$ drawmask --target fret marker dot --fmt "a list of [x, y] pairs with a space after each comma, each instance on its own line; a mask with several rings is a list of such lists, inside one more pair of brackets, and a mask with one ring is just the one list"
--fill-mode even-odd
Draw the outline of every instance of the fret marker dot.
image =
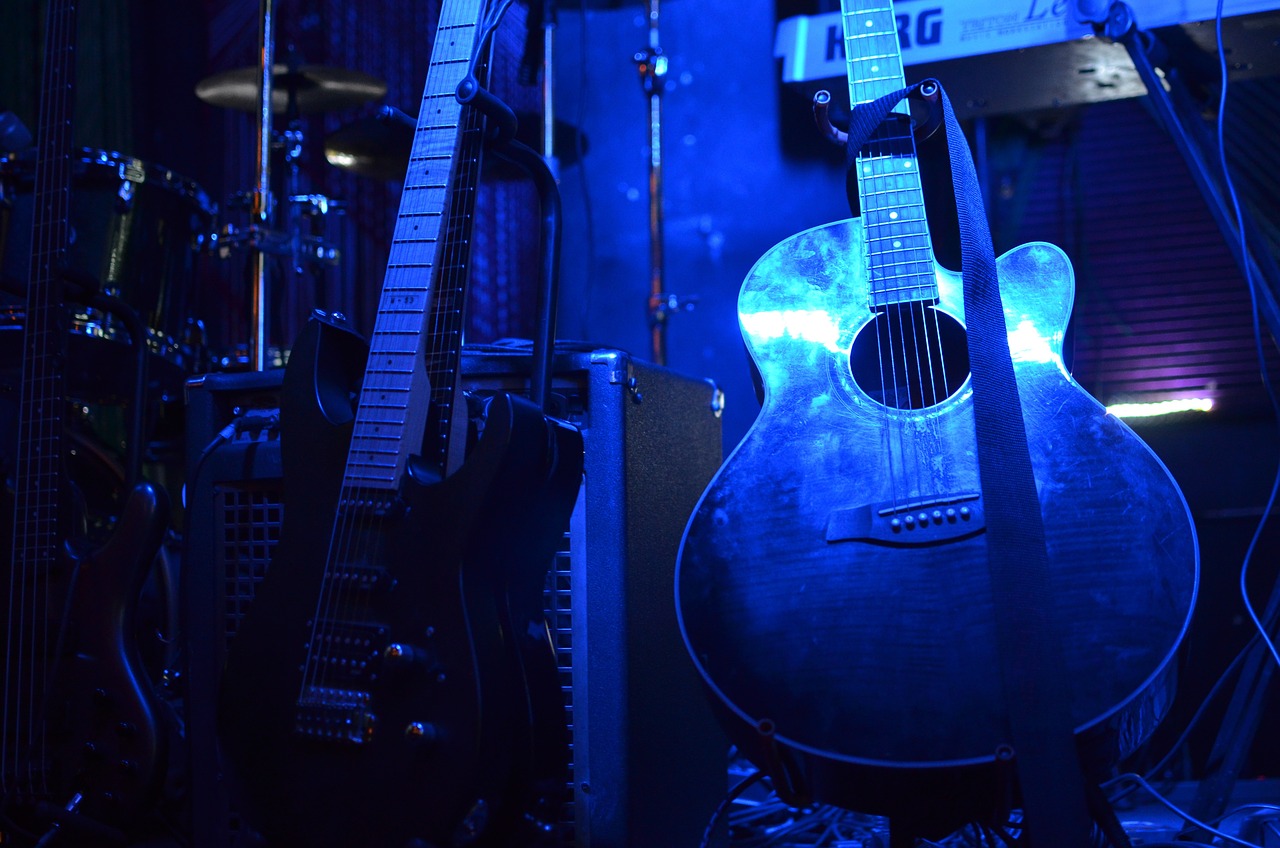
[[896, 248], [901, 248], [902, 246], [902, 242], [897, 240], [896, 239], [893, 243], [893, 247]]
[[864, 165], [863, 169], [864, 173], [870, 174], [872, 171], [871, 167], [868, 165]]
[[896, 212], [890, 212], [889, 217], [892, 220], [896, 220], [898, 217], [898, 213]]
[[870, 20], [868, 20], [865, 25], [865, 26], [869, 28], [873, 26], [874, 22]]
[[880, 69], [878, 65], [874, 65], [872, 66], [871, 67], [871, 71], [874, 72], [879, 72]]
[[909, 160], [903, 163], [904, 170], [905, 169], [910, 169], [912, 168], [912, 164]]

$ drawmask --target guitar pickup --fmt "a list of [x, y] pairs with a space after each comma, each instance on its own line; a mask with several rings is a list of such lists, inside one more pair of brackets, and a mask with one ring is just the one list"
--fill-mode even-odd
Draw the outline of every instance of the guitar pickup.
[[985, 518], [981, 494], [967, 493], [920, 500], [905, 504], [880, 503], [833, 510], [829, 515], [826, 530], [826, 542], [860, 541], [868, 543], [897, 546], [927, 546], [957, 541], [971, 537], [985, 531]]
[[376, 718], [370, 707], [372, 698], [368, 692], [313, 686], [307, 688], [297, 703], [295, 718], [295, 732], [300, 735], [324, 741], [346, 744], [362, 745], [371, 742], [376, 728]]
[[378, 495], [380, 496], [343, 497], [338, 501], [338, 513], [347, 517], [399, 518], [407, 511], [404, 501], [396, 495]]
[[365, 593], [388, 589], [392, 583], [389, 572], [384, 568], [353, 563], [341, 563], [326, 571], [323, 579], [327, 585], [326, 590], [346, 593], [352, 591]]
[[377, 679], [377, 664], [387, 632], [386, 628], [378, 624], [348, 623], [322, 620], [315, 630], [311, 646], [309, 672], [322, 675], [341, 675], [351, 682]]

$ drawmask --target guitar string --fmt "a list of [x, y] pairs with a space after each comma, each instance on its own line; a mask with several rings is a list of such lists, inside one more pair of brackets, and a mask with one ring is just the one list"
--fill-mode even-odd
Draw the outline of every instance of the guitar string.
[[[387, 424], [380, 419], [392, 415], [384, 404], [377, 405], [383, 412], [369, 416], [371, 398], [391, 393], [398, 387], [392, 371], [404, 369], [408, 357], [406, 380], [412, 381], [417, 353], [391, 344], [416, 328], [420, 333], [434, 289], [431, 285], [432, 271], [426, 271], [426, 286], [419, 291], [419, 312], [407, 314], [389, 309], [392, 302], [422, 276], [422, 268], [408, 268], [395, 253], [404, 253], [404, 234], [397, 232], [393, 241], [393, 261], [388, 267], [373, 341], [353, 438], [368, 443], [352, 445], [368, 457], [359, 477], [350, 461], [342, 489], [350, 510], [340, 510], [338, 518], [341, 529], [330, 554], [325, 574], [331, 577], [323, 584], [321, 602], [313, 628], [319, 640], [307, 657], [312, 679], [325, 688], [336, 687], [337, 663], [331, 662], [337, 645], [339, 620], [357, 621], [351, 597], [360, 567], [353, 553], [359, 540], [373, 539], [372, 562], [380, 562], [382, 537], [373, 532], [373, 514], [359, 502], [373, 502], [382, 495], [377, 486], [356, 483], [379, 473], [372, 460], [385, 455], [386, 448], [373, 448], [367, 428], [371, 416], [380, 420], [375, 429], [381, 431]], [[408, 174], [402, 192], [401, 211], [421, 212], [420, 195], [415, 192], [423, 187], [423, 179], [412, 179]], [[438, 64], [434, 49], [419, 114], [425, 118], [431, 95], [436, 94], [438, 72], [431, 72]], [[396, 411], [400, 418], [399, 439], [402, 444], [409, 411], [406, 403]], [[412, 153], [425, 153], [426, 148], [420, 120]], [[449, 8], [442, 8], [437, 31], [452, 25]], [[426, 239], [439, 239], [442, 222], [438, 217], [433, 222], [437, 230]], [[383, 484], [388, 492], [394, 484], [396, 468]], [[385, 356], [387, 368], [377, 368], [377, 360]], [[418, 314], [417, 327], [407, 326], [413, 315]], [[349, 567], [348, 579], [337, 576]], [[396, 223], [406, 220], [401, 214]], [[412, 158], [410, 168], [417, 166]]]
[[[399, 273], [394, 264], [389, 264], [380, 296], [380, 303], [354, 421], [348, 458], [331, 527], [331, 536], [305, 658], [300, 701], [317, 694], [316, 689], [328, 689], [335, 683], [329, 665], [333, 655], [336, 619], [345, 601], [345, 567], [350, 563], [354, 540], [364, 532], [361, 503], [376, 497], [376, 488], [363, 483], [377, 473], [377, 459], [381, 453], [371, 453], [383, 440], [370, 437], [369, 430], [381, 431], [382, 425], [371, 423], [370, 418], [384, 416], [385, 412], [371, 413], [374, 398], [385, 399], [385, 392], [392, 388], [389, 372], [396, 361], [390, 358], [383, 369], [380, 360], [389, 353], [383, 349], [387, 337], [396, 338], [396, 326], [389, 326], [394, 315], [386, 310], [387, 291], [392, 288]], [[411, 187], [406, 181], [401, 206], [407, 205]], [[395, 245], [393, 240], [391, 260], [395, 261]], [[378, 403], [378, 410], [386, 409], [384, 404]]]
[[[892, 352], [891, 347], [886, 358], [886, 344], [892, 341], [885, 338], [880, 319], [880, 306], [877, 302], [874, 280], [872, 276], [870, 210], [863, 207], [863, 240], [867, 263], [868, 307], [875, 330], [881, 398], [881, 403], [888, 404], [890, 388], [885, 375], [886, 361], [892, 367]], [[858, 54], [859, 43], [853, 28], [854, 13], [845, 9], [842, 20], [847, 61], [850, 67], [848, 72], [851, 104], [856, 105], [864, 101], [859, 90], [863, 85], [854, 71], [855, 61], [862, 59]], [[882, 445], [889, 459], [891, 496], [895, 508], [898, 501], [897, 479], [893, 466], [892, 431], [889, 427], [882, 427]], [[860, 198], [868, 198], [866, 175], [871, 167], [864, 156], [871, 151], [865, 144], [855, 161]]]
[[[461, 437], [465, 451], [469, 423], [467, 407], [461, 396], [461, 349], [473, 220], [483, 143], [483, 118], [478, 110], [466, 106], [456, 113], [457, 138], [454, 144], [454, 162], [445, 199], [446, 220], [441, 234], [444, 266], [440, 274], [441, 296], [434, 301], [433, 330], [430, 339], [436, 376], [434, 393], [438, 395], [438, 459], [442, 475], [451, 473], [450, 463], [451, 445], [455, 437]], [[487, 63], [482, 53], [492, 21], [499, 12], [491, 8], [470, 31], [466, 54], [471, 69], [481, 81], [486, 77]], [[462, 622], [468, 645], [471, 639], [467, 611], [467, 599], [460, 599]], [[451, 82], [450, 93], [457, 86]], [[478, 20], [473, 12], [472, 21]]]
[[[904, 440], [910, 435], [911, 450], [904, 449], [903, 463], [907, 462], [907, 454], [913, 461], [915, 478], [914, 491], [923, 492], [925, 482], [918, 433], [911, 425], [914, 417], [910, 411], [925, 408], [927, 392], [920, 355], [921, 344], [916, 332], [915, 316], [918, 303], [914, 298], [918, 296], [919, 281], [908, 268], [908, 301], [895, 301], [895, 312], [898, 319], [898, 330], [902, 343], [904, 379], [907, 387], [906, 414], [898, 413], [903, 428]], [[910, 187], [904, 188], [900, 185], [904, 178], [898, 172], [897, 163], [909, 161], [913, 154], [910, 136], [895, 132], [896, 125], [886, 125], [884, 144], [888, 150], [884, 160], [888, 164], [887, 196], [892, 205], [915, 212], [919, 210], [910, 196], [911, 203], [902, 203], [900, 195], [910, 193]], [[898, 220], [896, 211], [889, 215], [896, 223], [886, 224], [891, 244], [897, 244], [897, 238], [912, 226], [911, 219]], [[919, 402], [917, 406], [916, 391], [911, 384], [913, 363], [918, 386]], [[912, 494], [908, 491], [908, 503]]]
[[[47, 333], [51, 304], [49, 292], [55, 283], [47, 276], [27, 299], [35, 305], [25, 322], [29, 337], [24, 358], [30, 362], [22, 392], [21, 440], [25, 447], [25, 487], [14, 507], [22, 512], [15, 515], [15, 558], [22, 561], [11, 573], [19, 574], [19, 608], [17, 658], [20, 695], [14, 705], [17, 737], [14, 741], [14, 774], [22, 781], [23, 759], [26, 766], [25, 785], [29, 792], [42, 790], [33, 771], [37, 753], [43, 763], [45, 735], [37, 731], [35, 693], [43, 689], [39, 660], [40, 627], [49, 625], [38, 616], [41, 598], [48, 595], [49, 568], [40, 569], [40, 561], [52, 548], [48, 532], [41, 534], [49, 519], [57, 521], [57, 512], [49, 513], [46, 501], [57, 479], [49, 475], [49, 458], [58, 444], [46, 434], [52, 432], [47, 409], [34, 409], [38, 385], [47, 403], [54, 375], [48, 370], [57, 364], [34, 354], [43, 349], [48, 340], [38, 337]], [[53, 87], [56, 104], [47, 98], [42, 111], [44, 147], [38, 160], [37, 176], [42, 192], [49, 193], [59, 154], [65, 152], [65, 124], [53, 122], [51, 112], [66, 113], [62, 86], [51, 86], [46, 78], [46, 92]], [[54, 229], [57, 208], [65, 206], [65, 194], [60, 203], [41, 204], [38, 230], [33, 235], [33, 270], [38, 270], [41, 257], [47, 269], [52, 267], [48, 257], [59, 231]], [[51, 8], [51, 44], [67, 43], [66, 13]], [[53, 62], [62, 60], [65, 68], [65, 52], [50, 52], [46, 76], [53, 74]], [[10, 642], [6, 666], [15, 652]], [[37, 481], [34, 495], [29, 480]], [[12, 695], [6, 691], [6, 710]], [[6, 715], [6, 737], [11, 729]], [[12, 618], [8, 624], [12, 640]]]
[[[889, 302], [881, 303], [883, 293], [870, 257], [871, 244], [878, 230], [877, 211], [870, 201], [874, 200], [875, 163], [879, 161], [881, 128], [877, 128], [860, 152], [860, 158], [854, 162], [861, 195], [867, 208], [862, 209], [864, 241], [868, 255], [867, 271], [872, 320], [876, 330], [882, 403], [901, 410], [900, 384], [897, 371], [898, 358], [894, 342], [892, 306]], [[883, 429], [892, 502], [895, 512], [900, 502], [899, 477], [903, 488], [902, 499], [909, 494], [904, 451], [904, 427], [900, 415], [890, 415], [884, 420]], [[844, 16], [845, 44], [850, 63], [866, 60], [867, 55], [861, 49], [866, 34], [857, 35], [852, 25], [856, 13], [846, 12]], [[851, 102], [857, 104], [867, 101], [866, 83], [856, 76], [851, 67], [850, 78]], [[903, 462], [900, 472], [898, 462]]]
[[[45, 333], [50, 313], [45, 298], [54, 281], [37, 269], [35, 277], [40, 284], [34, 293], [28, 292], [29, 300], [34, 296], [35, 307], [27, 317], [27, 324], [34, 332], [25, 355], [31, 357], [33, 380], [26, 408], [35, 412], [25, 421], [28, 428], [28, 467], [25, 481], [23, 527], [24, 536], [22, 592], [23, 598], [19, 637], [22, 662], [20, 673], [25, 689], [18, 707], [23, 722], [21, 745], [26, 751], [20, 769], [25, 767], [25, 781], [28, 791], [38, 790], [32, 768], [38, 740], [33, 721], [38, 674], [40, 623], [37, 616], [39, 599], [45, 588], [39, 566], [42, 553], [36, 548], [47, 541], [39, 536], [40, 516], [45, 508], [42, 501], [46, 489], [44, 455], [48, 410], [36, 406], [41, 396], [46, 404], [49, 392], [47, 363], [37, 355], [48, 343], [40, 334]], [[43, 178], [43, 191], [49, 192], [54, 176], [52, 169], [56, 148], [55, 125], [48, 115], [42, 128], [44, 135], [39, 177]], [[42, 269], [47, 267], [50, 244], [51, 209], [58, 206], [57, 199], [49, 194], [50, 201], [40, 209], [40, 241], [37, 246]], [[46, 62], [52, 67], [57, 58], [51, 56]], [[39, 321], [32, 327], [34, 317]], [[32, 491], [33, 480], [37, 490]]]
[[[60, 554], [56, 546], [60, 544], [64, 529], [60, 507], [59, 485], [62, 459], [63, 374], [60, 356], [50, 367], [53, 391], [45, 394], [54, 408], [46, 419], [52, 421], [46, 457], [50, 483], [47, 507], [52, 511], [48, 525], [56, 529], [47, 556], [41, 605], [46, 607], [42, 616], [44, 626], [42, 635], [44, 659], [40, 667], [48, 672], [54, 640], [50, 638], [52, 623], [46, 609], [52, 596], [53, 568]], [[68, 244], [71, 182], [71, 129], [69, 120], [59, 122], [54, 167], [58, 172], [57, 185], [61, 194], [60, 213], [51, 219], [54, 242], [48, 249], [51, 260], [56, 255], [60, 264]], [[41, 796], [50, 797], [48, 770], [43, 767], [49, 760], [49, 735], [43, 719], [35, 710], [38, 703], [42, 714], [46, 709], [47, 679], [39, 680], [38, 701], [32, 700], [32, 718], [39, 734], [40, 758], [36, 764]], [[56, 323], [43, 331], [55, 333], [52, 342], [60, 354], [66, 343], [65, 314], [59, 285], [48, 286], [45, 292], [47, 313]], [[58, 84], [59, 115], [73, 115], [72, 89], [75, 53], [70, 50], [61, 57], [62, 78]], [[66, 6], [60, 18], [61, 44], [72, 45], [74, 41], [74, 2]], [[47, 271], [49, 280], [55, 279], [56, 268], [51, 264]]]
[[[946, 374], [946, 350], [942, 342], [940, 311], [926, 301], [913, 299], [904, 303], [900, 299], [886, 306], [886, 315], [891, 308], [898, 321], [898, 333], [902, 346], [908, 408], [913, 405], [910, 377], [908, 342], [915, 355], [916, 372], [920, 390], [919, 405], [923, 411], [949, 397], [949, 384]], [[893, 163], [886, 171], [876, 175], [874, 167], [859, 170], [859, 181], [873, 185], [878, 180], [887, 184], [883, 189], [871, 187], [863, 196], [881, 195], [890, 202], [881, 205], [877, 211], [883, 212], [889, 207], [923, 212], [922, 199], [918, 197], [918, 168], [910, 168], [915, 161], [913, 137], [909, 134], [895, 136], [886, 130], [873, 135], [872, 161]], [[901, 59], [895, 31], [885, 27], [879, 32], [855, 34], [850, 22], [859, 14], [867, 14], [869, 29], [877, 29], [871, 16], [886, 12], [892, 13], [892, 9], [871, 9], [860, 12], [845, 12], [846, 43], [852, 61], [863, 62], [876, 59], [892, 59], [900, 65]], [[927, 244], [899, 250], [900, 241], [892, 231], [895, 225], [876, 222], [879, 228], [888, 227], [894, 250], [876, 250], [868, 248], [869, 255], [881, 254], [894, 257], [888, 266], [905, 266], [890, 275], [895, 278], [905, 275], [912, 284], [904, 288], [917, 297], [920, 289], [937, 291]], [[899, 415], [899, 455], [902, 461], [902, 475], [907, 478], [906, 416]], [[922, 455], [918, 439], [911, 439], [918, 488], [922, 488], [925, 479], [920, 467]], [[924, 413], [927, 428], [936, 440], [940, 438], [937, 416]], [[862, 42], [877, 39], [889, 42], [877, 52], [862, 51]], [[867, 89], [869, 77], [857, 78], [851, 73], [851, 90]], [[893, 165], [899, 158], [910, 171], [906, 186], [902, 185], [904, 177]], [[901, 72], [873, 79], [901, 81]], [[899, 226], [909, 231], [913, 219], [907, 217]], [[894, 388], [895, 407], [901, 409], [902, 399]], [[897, 354], [891, 354], [891, 369], [896, 369]], [[934, 369], [934, 345], [936, 341], [938, 370]], [[890, 321], [888, 330], [891, 352], [893, 325]], [[866, 102], [875, 98], [857, 97], [855, 92], [855, 102]], [[902, 142], [901, 151], [892, 147], [893, 141]], [[920, 238], [920, 233], [907, 232], [902, 235]], [[923, 258], [911, 256], [913, 252], [925, 254]], [[930, 337], [930, 316], [934, 333]], [[882, 392], [884, 378], [882, 361]], [[949, 468], [943, 472], [949, 478]]]
[[[325, 689], [333, 685], [337, 675], [345, 673], [350, 677], [372, 673], [370, 666], [377, 661], [372, 649], [377, 642], [370, 633], [355, 630], [344, 637], [341, 633], [342, 622], [370, 622], [371, 591], [376, 587], [361, 585], [363, 578], [376, 579], [378, 575], [361, 573], [360, 566], [365, 564], [352, 553], [358, 542], [373, 539], [368, 552], [372, 562], [381, 562], [384, 536], [373, 530], [379, 519], [366, 506], [338, 518], [340, 528], [331, 544], [330, 566], [325, 573], [332, 576], [337, 563], [340, 573], [345, 566], [354, 565], [344, 578], [325, 582], [313, 627], [312, 647], [308, 651], [307, 672], [304, 676], [303, 691], [316, 680]], [[418, 289], [423, 308], [416, 312], [384, 311], [375, 334], [374, 357], [390, 352], [375, 349], [389, 337], [398, 338], [411, 333], [416, 340], [422, 332], [424, 312], [432, 325], [427, 334], [428, 344], [435, 344], [445, 333], [440, 324], [444, 317], [438, 307], [443, 295], [451, 291], [452, 285], [446, 286], [447, 266], [436, 287], [417, 287], [404, 284], [417, 282], [422, 270], [397, 263], [389, 268], [383, 293]], [[416, 353], [410, 352], [409, 368], [370, 369], [365, 381], [373, 393], [396, 388], [394, 372], [409, 372], [406, 376], [411, 380]], [[428, 75], [420, 112], [436, 101], [448, 102], [453, 86], [439, 83], [439, 70]], [[344, 497], [348, 502], [384, 500], [388, 497], [375, 486], [356, 485], [344, 477]], [[464, 15], [451, 16], [451, 8], [442, 8], [437, 31], [475, 27], [474, 20], [466, 21]], [[445, 235], [450, 223], [443, 214], [435, 218], [436, 230], [434, 236], [428, 234], [424, 240], [438, 243]], [[355, 438], [367, 438], [368, 416], [359, 415], [368, 408], [363, 399], [357, 414]], [[435, 159], [418, 137], [413, 163]], [[409, 192], [402, 205], [416, 214], [422, 211], [419, 198]], [[337, 662], [325, 662], [325, 657], [342, 650], [341, 644], [355, 648]], [[440, 445], [440, 457], [447, 451], [447, 432], [441, 431], [432, 441]], [[398, 461], [384, 484], [393, 488], [397, 480]], [[429, 362], [440, 358], [438, 349], [430, 349], [422, 352]], [[400, 360], [391, 359], [390, 364], [402, 364], [406, 351], [395, 349]], [[407, 391], [402, 411], [403, 419], [409, 416]], [[456, 60], [445, 58], [434, 61], [436, 66]], [[344, 662], [358, 665], [344, 672]], [[441, 415], [442, 422], [447, 422], [451, 416]], [[457, 264], [445, 258], [445, 266]], [[429, 169], [424, 169], [423, 178], [428, 177]], [[445, 120], [457, 119], [450, 113]], [[444, 192], [449, 190], [447, 176]], [[408, 187], [412, 192], [413, 182], [409, 181]]]

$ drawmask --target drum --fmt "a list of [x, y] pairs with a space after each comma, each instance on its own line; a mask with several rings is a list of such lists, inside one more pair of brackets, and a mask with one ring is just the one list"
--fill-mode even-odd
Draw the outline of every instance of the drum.
[[[188, 298], [193, 289], [199, 257], [213, 227], [214, 208], [205, 192], [194, 182], [160, 166], [114, 152], [84, 148], [74, 161], [71, 190], [68, 277], [74, 281], [92, 281], [102, 294], [116, 298], [136, 313], [147, 330], [149, 349], [165, 364], [159, 369], [190, 374], [200, 363], [202, 341], [192, 337]], [[29, 277], [34, 163], [17, 159], [0, 164], [0, 189], [4, 190], [0, 211], [0, 277], [6, 290], [18, 298], [9, 302], [20, 314], [9, 311], [6, 322], [9, 328], [21, 320], [20, 311]], [[106, 311], [76, 305], [72, 296], [65, 297], [72, 312], [72, 332], [78, 336], [120, 344], [131, 341], [120, 318]]]

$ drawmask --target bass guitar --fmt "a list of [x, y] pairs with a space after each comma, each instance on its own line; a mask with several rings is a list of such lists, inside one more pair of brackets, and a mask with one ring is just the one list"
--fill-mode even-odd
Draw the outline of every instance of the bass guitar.
[[66, 478], [63, 450], [64, 367], [67, 326], [61, 291], [68, 241], [69, 185], [72, 158], [69, 109], [74, 82], [75, 2], [52, 0], [49, 6], [34, 192], [31, 265], [26, 306], [11, 551], [8, 563], [3, 730], [0, 746], [0, 843], [31, 844], [55, 831], [69, 844], [115, 845], [156, 803], [167, 763], [166, 744], [150, 682], [146, 677], [134, 634], [134, 614], [138, 597], [162, 540], [167, 519], [167, 499], [151, 484], [138, 484], [127, 498], [109, 542], [94, 551], [79, 539]]
[[470, 229], [484, 135], [481, 114], [460, 104], [454, 95], [480, 45], [482, 0], [445, 0], [441, 11], [374, 330], [362, 375], [358, 368], [364, 344], [339, 317], [316, 316], [295, 345], [285, 374], [281, 410], [284, 520], [280, 542], [246, 619], [230, 643], [219, 696], [219, 733], [252, 824], [273, 844], [318, 848], [538, 844], [538, 791], [565, 788], [567, 732], [541, 600], [545, 574], [567, 525], [582, 475], [582, 435], [521, 397], [497, 394], [477, 416], [457, 387]]
[[[905, 114], [890, 117], [860, 150], [855, 166], [861, 215], [793, 235], [767, 252], [748, 273], [737, 304], [741, 330], [766, 390], [759, 418], [713, 479], [688, 522], [679, 555], [676, 600], [685, 644], [734, 740], [795, 804], [814, 799], [909, 820], [936, 832], [991, 814], [1010, 790], [1006, 743], [1010, 716], [995, 620], [961, 278], [934, 261], [910, 121]], [[1045, 532], [1053, 619], [1062, 623], [1071, 730], [1089, 772], [1133, 752], [1165, 714], [1173, 694], [1174, 656], [1189, 621], [1199, 578], [1194, 526], [1181, 493], [1158, 457], [1074, 381], [1062, 362], [1062, 345], [1073, 297], [1073, 272], [1062, 250], [1035, 242], [1005, 253], [996, 261], [1007, 334]], [[843, 0], [843, 22], [852, 104], [864, 104], [905, 87], [894, 14], [890, 4]]]

